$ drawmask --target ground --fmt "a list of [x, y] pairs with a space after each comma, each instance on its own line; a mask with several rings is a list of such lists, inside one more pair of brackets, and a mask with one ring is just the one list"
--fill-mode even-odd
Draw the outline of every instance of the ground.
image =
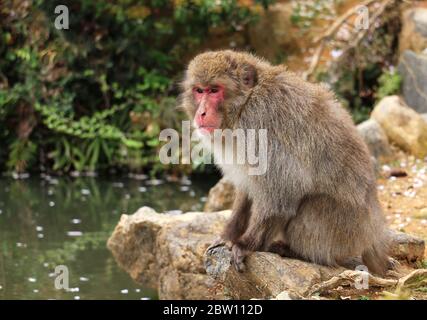
[[[408, 156], [401, 152], [398, 152], [395, 160], [386, 164], [381, 165], [381, 170], [380, 177], [378, 181], [378, 194], [384, 210], [386, 217], [391, 228], [397, 230], [418, 236], [427, 241], [427, 158], [423, 160], [414, 158], [413, 156]], [[398, 177], [390, 176], [390, 172], [394, 172], [398, 175], [407, 174], [407, 176]]]

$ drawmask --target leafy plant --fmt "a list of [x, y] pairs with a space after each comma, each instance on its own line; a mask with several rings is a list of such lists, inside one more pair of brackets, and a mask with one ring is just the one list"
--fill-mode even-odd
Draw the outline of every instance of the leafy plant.
[[[112, 1], [90, 0], [68, 0], [60, 1], [36, 0], [23, 2], [11, 0], [4, 0], [0, 8], [0, 135], [5, 147], [0, 152], [0, 168], [16, 171], [36, 170], [40, 167], [56, 171], [91, 171], [110, 168], [133, 170], [157, 171], [170, 168], [160, 165], [157, 155], [159, 146], [158, 135], [163, 128], [179, 128], [180, 118], [175, 110], [176, 83], [180, 77], [179, 73], [192, 55], [197, 52], [215, 30], [231, 35], [244, 29], [247, 25], [256, 21], [256, 10], [261, 6], [269, 6], [271, 0], [249, 2], [236, 0], [196, 0], [192, 1], [150, 0], [122, 0]], [[57, 30], [54, 25], [54, 8], [60, 4], [69, 7], [70, 28], [66, 30]]]
[[393, 69], [392, 70], [385, 72], [379, 77], [378, 82], [379, 85], [377, 90], [376, 95], [377, 100], [380, 100], [385, 97], [389, 95], [399, 94], [401, 85], [402, 79], [399, 73]]

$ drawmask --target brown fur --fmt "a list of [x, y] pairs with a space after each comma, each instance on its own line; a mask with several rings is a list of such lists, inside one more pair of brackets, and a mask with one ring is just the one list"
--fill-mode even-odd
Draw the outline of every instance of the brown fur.
[[280, 245], [273, 244], [277, 235], [281, 235], [283, 251], [307, 260], [326, 265], [338, 265], [353, 257], [361, 257], [371, 272], [382, 274], [386, 271], [388, 263], [388, 241], [384, 220], [378, 200], [374, 172], [367, 147], [359, 136], [349, 115], [339, 104], [332, 93], [323, 86], [304, 81], [281, 66], [274, 66], [250, 54], [230, 51], [206, 52], [194, 58], [189, 65], [183, 85], [182, 105], [192, 119], [197, 108], [191, 96], [192, 86], [196, 83], [210, 84], [217, 82], [224, 84], [227, 95], [221, 107], [223, 128], [268, 129], [268, 169], [265, 175], [248, 176], [246, 164], [220, 168], [234, 183], [238, 191], [232, 217], [223, 234], [224, 240], [232, 241], [235, 266], [242, 270], [244, 257], [247, 251], [265, 250], [280, 251]]

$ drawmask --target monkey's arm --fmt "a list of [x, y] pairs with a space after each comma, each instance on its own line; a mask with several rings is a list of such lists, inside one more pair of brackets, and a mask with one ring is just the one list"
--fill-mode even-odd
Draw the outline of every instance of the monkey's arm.
[[235, 199], [233, 204], [232, 215], [223, 232], [222, 237], [225, 240], [234, 243], [239, 239], [242, 234], [246, 231], [251, 214], [251, 209], [252, 203], [245, 192], [237, 190]]

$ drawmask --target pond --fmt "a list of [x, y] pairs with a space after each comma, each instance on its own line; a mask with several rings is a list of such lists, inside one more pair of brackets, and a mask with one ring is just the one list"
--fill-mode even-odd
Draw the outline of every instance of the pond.
[[[189, 180], [183, 179], [174, 182], [165, 180], [150, 180], [143, 176], [121, 178], [59, 177], [42, 176], [18, 180], [7, 178], [0, 179], [0, 299], [157, 299], [157, 292], [134, 283], [126, 273], [118, 268], [111, 254], [106, 247], [106, 242], [122, 213], [131, 214], [142, 206], [149, 206], [160, 212], [173, 210], [190, 211], [201, 210], [208, 191], [216, 182], [216, 177]], [[69, 273], [69, 291], [55, 289], [55, 267], [59, 265], [67, 266]]]

